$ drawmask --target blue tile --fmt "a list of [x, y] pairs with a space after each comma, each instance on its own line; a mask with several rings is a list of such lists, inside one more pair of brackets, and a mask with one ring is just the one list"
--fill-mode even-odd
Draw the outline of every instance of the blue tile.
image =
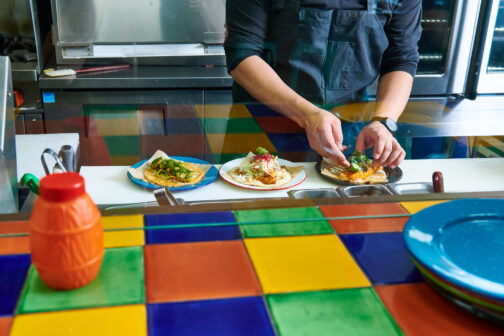
[[221, 336], [230, 335], [239, 335], [243, 336], [252, 335], [275, 335], [263, 302], [261, 297], [246, 297], [239, 298], [172, 303], [152, 304], [147, 305], [149, 336], [170, 335], [217, 335]]
[[256, 117], [273, 116], [283, 116], [283, 115], [270, 108], [269, 107], [259, 103], [255, 104], [247, 104], [246, 106], [252, 116]]
[[286, 151], [305, 151], [310, 150], [309, 143], [305, 133], [286, 133], [282, 134], [278, 133], [269, 133], [268, 136], [270, 140], [275, 147], [279, 152]]
[[347, 247], [354, 256], [373, 284], [384, 284], [403, 283], [418, 282], [423, 280], [421, 275], [412, 262], [405, 246], [401, 232], [394, 232], [390, 233], [382, 233], [362, 234], [342, 235], [340, 236]]
[[183, 118], [165, 119], [165, 125], [166, 131], [165, 129], [166, 134], [202, 134], [202, 128], [199, 119], [195, 118]]
[[[147, 244], [171, 243], [209, 241], [241, 239], [241, 233], [238, 226], [232, 225], [227, 226], [215, 226], [209, 227], [187, 228], [162, 229], [156, 230], [145, 230]], [[212, 212], [208, 213], [169, 214], [157, 215], [145, 215], [145, 226], [175, 225], [180, 224], [220, 223], [235, 223], [235, 218], [232, 212]]]
[[0, 316], [13, 314], [16, 304], [22, 288], [24, 284], [26, 275], [31, 262], [30, 255], [26, 254], [27, 255], [14, 255], [0, 256]]

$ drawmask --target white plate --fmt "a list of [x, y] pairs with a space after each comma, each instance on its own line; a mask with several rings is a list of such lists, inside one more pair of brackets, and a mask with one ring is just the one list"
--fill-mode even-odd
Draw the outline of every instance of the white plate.
[[[304, 169], [299, 173], [286, 185], [280, 186], [276, 188], [267, 188], [255, 186], [252, 186], [240, 183], [230, 177], [229, 173], [232, 169], [240, 164], [245, 158], [239, 158], [230, 161], [221, 166], [219, 170], [219, 174], [223, 180], [235, 186], [247, 189], [256, 190], [264, 190], [264, 191], [288, 189], [298, 185], [302, 183], [306, 179], [307, 175]], [[301, 165], [282, 159], [278, 159], [278, 164], [291, 167], [299, 166]], [[222, 173], [228, 173], [227, 175]]]

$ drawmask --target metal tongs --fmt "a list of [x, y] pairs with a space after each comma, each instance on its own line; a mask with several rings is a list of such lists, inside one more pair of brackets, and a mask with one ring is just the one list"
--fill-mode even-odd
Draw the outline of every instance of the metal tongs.
[[47, 165], [44, 154], [48, 154], [50, 155], [55, 159], [56, 163], [55, 168], [56, 166], [63, 172], [67, 172], [67, 171], [60, 159], [57, 153], [53, 150], [49, 148], [46, 148], [43, 152], [41, 156], [41, 159], [42, 165], [47, 176], [51, 174]]
[[159, 206], [174, 206], [181, 205], [181, 204], [177, 198], [172, 194], [168, 187], [164, 187], [164, 188], [155, 189], [153, 192]]
[[56, 163], [53, 169], [53, 173], [58, 170], [62, 172], [71, 172], [76, 171], [76, 156], [74, 151], [70, 145], [65, 145], [61, 147], [59, 154], [58, 154], [53, 150], [47, 147], [43, 152], [41, 156], [41, 161], [46, 175], [52, 174], [50, 173], [47, 163], [45, 159], [45, 154], [49, 154], [55, 159]]

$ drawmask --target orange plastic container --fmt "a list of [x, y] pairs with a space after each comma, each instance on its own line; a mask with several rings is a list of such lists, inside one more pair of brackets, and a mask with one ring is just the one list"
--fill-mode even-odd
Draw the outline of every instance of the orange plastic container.
[[83, 177], [76, 173], [62, 173], [46, 176], [40, 182], [39, 197], [35, 204], [30, 220], [30, 245], [33, 264], [36, 268], [43, 282], [51, 288], [65, 290], [80, 288], [92, 282], [99, 273], [104, 253], [103, 238], [103, 231], [100, 219], [100, 212], [85, 190]]

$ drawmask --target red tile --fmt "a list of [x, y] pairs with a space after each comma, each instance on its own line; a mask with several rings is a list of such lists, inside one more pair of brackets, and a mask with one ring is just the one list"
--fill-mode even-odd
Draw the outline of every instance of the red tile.
[[[399, 217], [397, 218], [378, 218], [331, 220], [329, 221], [337, 233], [341, 234], [371, 232], [387, 232], [402, 231], [403, 228], [409, 217]], [[342, 217], [365, 216], [391, 215], [400, 214], [407, 214], [407, 211], [397, 203], [373, 203], [369, 204], [351, 204], [345, 205], [319, 206], [325, 217]]]
[[425, 283], [419, 284], [408, 284], [384, 286], [378, 286], [374, 288], [396, 322], [405, 334], [413, 336], [417, 335], [421, 336], [426, 335], [432, 336], [441, 335], [455, 335], [459, 336], [480, 335], [503, 335], [503, 329], [495, 324], [471, 314], [463, 310], [440, 296], [436, 293]]
[[5, 318], [0, 318], [0, 336], [8, 336], [12, 320], [12, 318], [8, 317], [3, 317]]
[[145, 245], [145, 273], [147, 302], [151, 303], [237, 297], [260, 295], [261, 290], [247, 253], [241, 241], [228, 241], [224, 242], [211, 242]]
[[266, 133], [303, 133], [306, 131], [302, 127], [298, 126], [298, 124], [290, 119], [286, 117], [279, 116], [277, 117], [257, 117], [255, 118], [257, 122], [262, 129]]
[[[0, 238], [0, 254], [20, 254], [29, 253], [29, 236], [24, 236], [22, 237], [10, 237], [6, 238], [4, 237]], [[0, 222], [0, 234], [27, 233], [29, 232], [29, 226], [28, 221], [18, 221], [16, 222]]]

